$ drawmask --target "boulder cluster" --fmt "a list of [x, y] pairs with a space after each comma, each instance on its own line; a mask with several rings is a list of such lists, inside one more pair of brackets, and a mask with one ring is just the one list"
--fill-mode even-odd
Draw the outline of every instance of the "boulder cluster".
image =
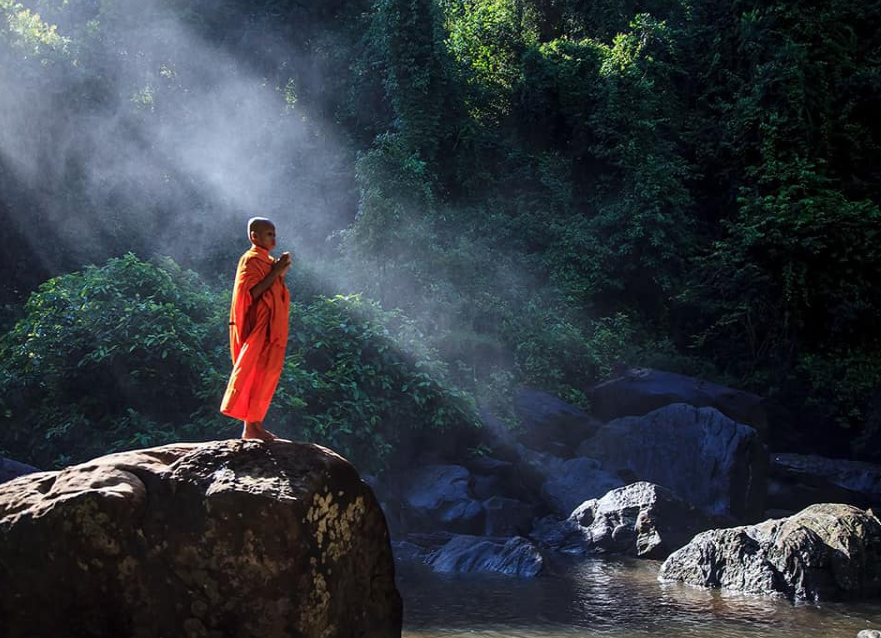
[[881, 468], [862, 463], [769, 452], [766, 443], [768, 420], [759, 397], [680, 375], [637, 368], [590, 391], [592, 415], [538, 390], [524, 388], [515, 398], [518, 424], [505, 424], [488, 410], [469, 454], [449, 440], [425, 444], [417, 457], [400, 460], [398, 471], [362, 479], [349, 463], [326, 448], [305, 443], [232, 441], [172, 445], [111, 455], [51, 473], [0, 458], [0, 625], [4, 638], [99, 636], [214, 638], [224, 637], [387, 638], [401, 634], [402, 603], [395, 585], [395, 561], [420, 561], [437, 572], [493, 572], [518, 577], [539, 577], [560, 557], [617, 554], [661, 561], [659, 580], [809, 601], [875, 597], [881, 594], [881, 524], [871, 509], [881, 504]]
[[528, 577], [540, 574], [553, 556], [617, 554], [666, 561], [658, 578], [700, 586], [784, 596], [796, 601], [875, 596], [881, 539], [875, 531], [879, 521], [865, 508], [881, 503], [881, 468], [869, 464], [769, 452], [766, 443], [768, 420], [761, 397], [681, 375], [637, 368], [621, 377], [591, 389], [592, 415], [538, 390], [523, 388], [515, 398], [519, 426], [509, 427], [485, 409], [480, 454], [465, 459], [443, 457], [449, 446], [435, 446], [399, 475], [371, 480], [388, 518], [398, 560], [420, 560], [438, 571], [492, 571]]

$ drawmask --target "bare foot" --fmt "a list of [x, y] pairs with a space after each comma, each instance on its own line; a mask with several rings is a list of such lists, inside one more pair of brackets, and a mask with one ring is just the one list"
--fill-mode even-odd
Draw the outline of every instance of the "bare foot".
[[277, 439], [275, 435], [269, 432], [262, 427], [262, 423], [258, 422], [245, 422], [241, 438], [244, 439], [260, 440], [266, 442], [270, 442]]

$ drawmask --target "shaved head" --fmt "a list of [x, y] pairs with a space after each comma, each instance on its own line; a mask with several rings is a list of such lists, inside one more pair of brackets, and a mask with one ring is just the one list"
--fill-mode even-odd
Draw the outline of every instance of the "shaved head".
[[269, 228], [276, 228], [273, 222], [267, 218], [261, 217], [254, 217], [248, 220], [248, 235], [250, 239], [251, 233], [263, 231]]

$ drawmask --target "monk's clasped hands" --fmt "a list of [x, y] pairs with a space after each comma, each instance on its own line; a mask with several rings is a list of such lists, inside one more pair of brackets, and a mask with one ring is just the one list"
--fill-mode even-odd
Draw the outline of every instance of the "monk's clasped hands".
[[291, 266], [291, 258], [289, 252], [283, 252], [280, 256], [275, 262], [273, 266], [276, 270], [281, 270], [283, 274], [286, 269]]

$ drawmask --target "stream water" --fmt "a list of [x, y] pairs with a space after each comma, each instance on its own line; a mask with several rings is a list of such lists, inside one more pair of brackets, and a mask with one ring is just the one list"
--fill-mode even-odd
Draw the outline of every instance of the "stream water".
[[546, 573], [530, 580], [491, 574], [436, 574], [420, 563], [398, 563], [398, 587], [404, 599], [404, 638], [563, 638], [580, 637], [639, 638], [678, 637], [701, 638], [855, 638], [860, 629], [881, 629], [881, 603], [853, 603], [791, 604], [785, 600], [707, 591], [676, 584], [659, 583], [656, 578], [660, 562], [631, 559], [562, 559], [546, 567]]

